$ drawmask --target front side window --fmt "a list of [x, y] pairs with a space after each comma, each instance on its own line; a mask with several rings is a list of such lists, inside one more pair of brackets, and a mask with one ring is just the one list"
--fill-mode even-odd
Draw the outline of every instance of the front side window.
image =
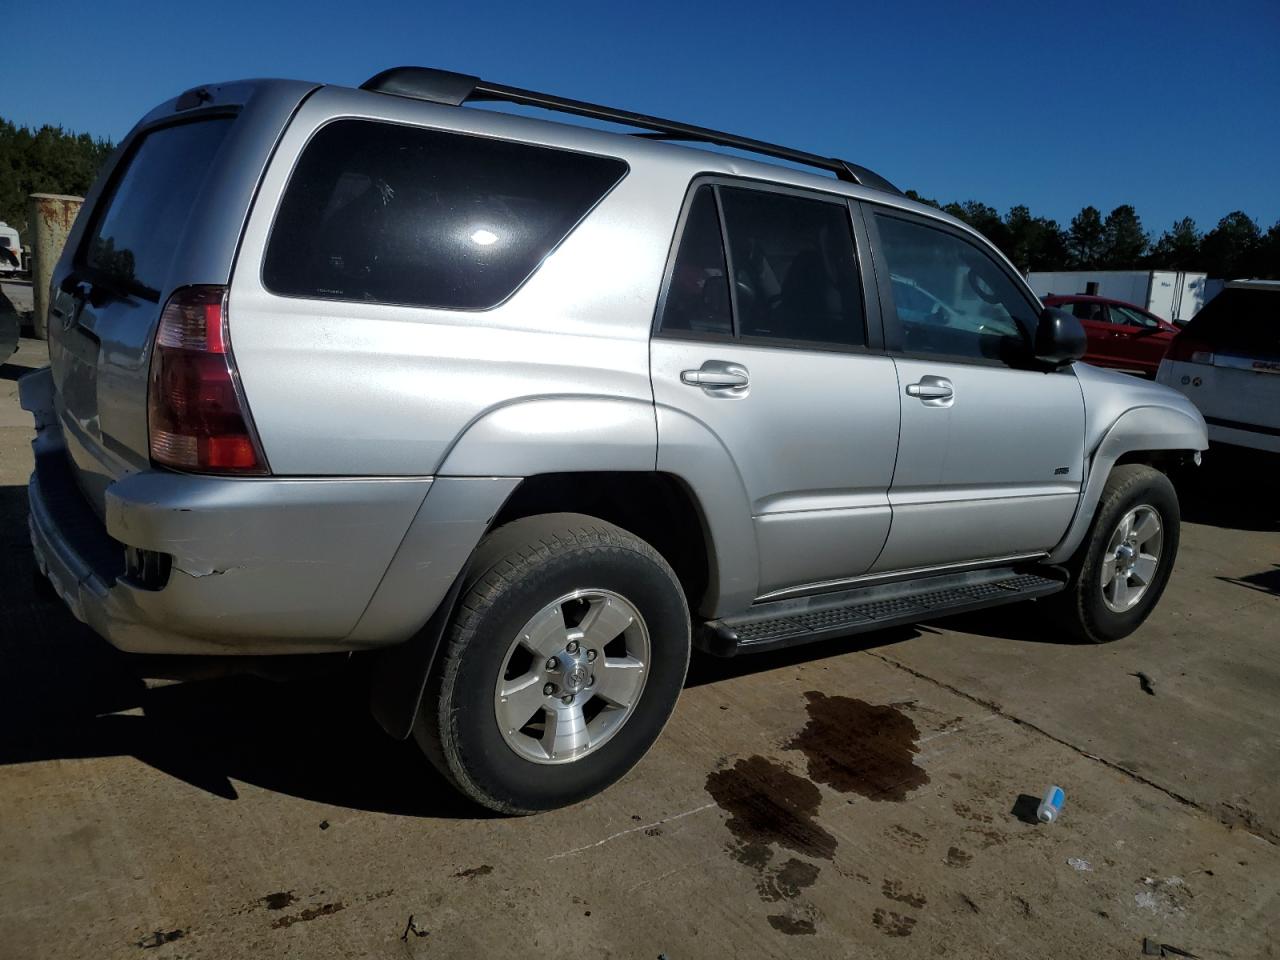
[[858, 347], [866, 344], [865, 319], [850, 217], [846, 204], [738, 187], [719, 188], [729, 249], [739, 336]]
[[897, 349], [912, 354], [1013, 362], [1024, 357], [1027, 340], [1023, 330], [1033, 330], [1036, 318], [1032, 307], [1001, 268], [976, 246], [952, 234], [913, 222], [877, 213], [876, 218], [896, 312]]
[[273, 226], [263, 269], [266, 288], [281, 295], [471, 310], [489, 309], [509, 297], [627, 171], [623, 160], [500, 140], [367, 120], [337, 120], [320, 129], [305, 148], [291, 176]]

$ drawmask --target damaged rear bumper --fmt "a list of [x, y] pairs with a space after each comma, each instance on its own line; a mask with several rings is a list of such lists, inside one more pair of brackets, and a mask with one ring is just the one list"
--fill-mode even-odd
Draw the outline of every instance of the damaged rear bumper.
[[[276, 654], [350, 650], [399, 641], [419, 617], [411, 617], [396, 630], [356, 631], [432, 486], [432, 478], [356, 479], [229, 479], [148, 470], [119, 478], [106, 489], [105, 516], [100, 518], [80, 492], [56, 420], [40, 402], [47, 391], [35, 376], [22, 383], [23, 405], [37, 415], [36, 470], [29, 483], [31, 538], [38, 566], [73, 613], [119, 649], [137, 653]], [[125, 570], [125, 547], [158, 552], [171, 558], [168, 579], [152, 588], [131, 581]]]

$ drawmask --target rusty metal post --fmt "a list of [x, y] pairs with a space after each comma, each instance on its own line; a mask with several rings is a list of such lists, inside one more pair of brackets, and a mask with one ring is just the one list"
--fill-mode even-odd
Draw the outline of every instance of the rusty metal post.
[[49, 287], [53, 270], [61, 254], [68, 235], [83, 202], [81, 197], [39, 193], [30, 195], [28, 221], [32, 252], [31, 268], [34, 306], [32, 321], [35, 337], [47, 340], [47, 316]]

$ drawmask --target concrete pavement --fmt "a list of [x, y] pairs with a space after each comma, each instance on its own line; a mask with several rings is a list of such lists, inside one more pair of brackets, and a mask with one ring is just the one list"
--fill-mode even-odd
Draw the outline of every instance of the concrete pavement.
[[[1099, 648], [1048, 643], [1027, 606], [735, 662], [697, 660], [672, 723], [640, 767], [604, 795], [572, 809], [520, 820], [487, 817], [459, 802], [409, 745], [389, 742], [369, 719], [353, 676], [280, 684], [242, 678], [158, 686], [139, 681], [129, 664], [33, 587], [25, 525], [30, 423], [12, 398], [17, 368], [41, 364], [41, 345], [27, 340], [0, 374], [0, 907], [0, 957], [520, 957], [542, 954], [564, 957], [1140, 957], [1144, 937], [1204, 957], [1274, 957], [1280, 940], [1280, 802], [1272, 785], [1280, 763], [1280, 515], [1249, 464], [1213, 463], [1182, 491], [1187, 522], [1175, 577], [1152, 620], [1131, 638]], [[1032, 824], [1035, 797], [1052, 781], [1068, 794], [1060, 823]]]

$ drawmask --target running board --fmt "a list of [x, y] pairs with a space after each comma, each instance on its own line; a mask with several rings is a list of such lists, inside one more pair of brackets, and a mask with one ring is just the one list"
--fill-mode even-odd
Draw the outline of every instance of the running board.
[[707, 652], [720, 656], [773, 650], [828, 638], [882, 629], [1053, 594], [1065, 588], [1067, 573], [1057, 567], [1037, 566], [1034, 573], [1008, 566], [862, 587], [834, 593], [757, 604], [742, 613], [705, 623], [696, 644]]

